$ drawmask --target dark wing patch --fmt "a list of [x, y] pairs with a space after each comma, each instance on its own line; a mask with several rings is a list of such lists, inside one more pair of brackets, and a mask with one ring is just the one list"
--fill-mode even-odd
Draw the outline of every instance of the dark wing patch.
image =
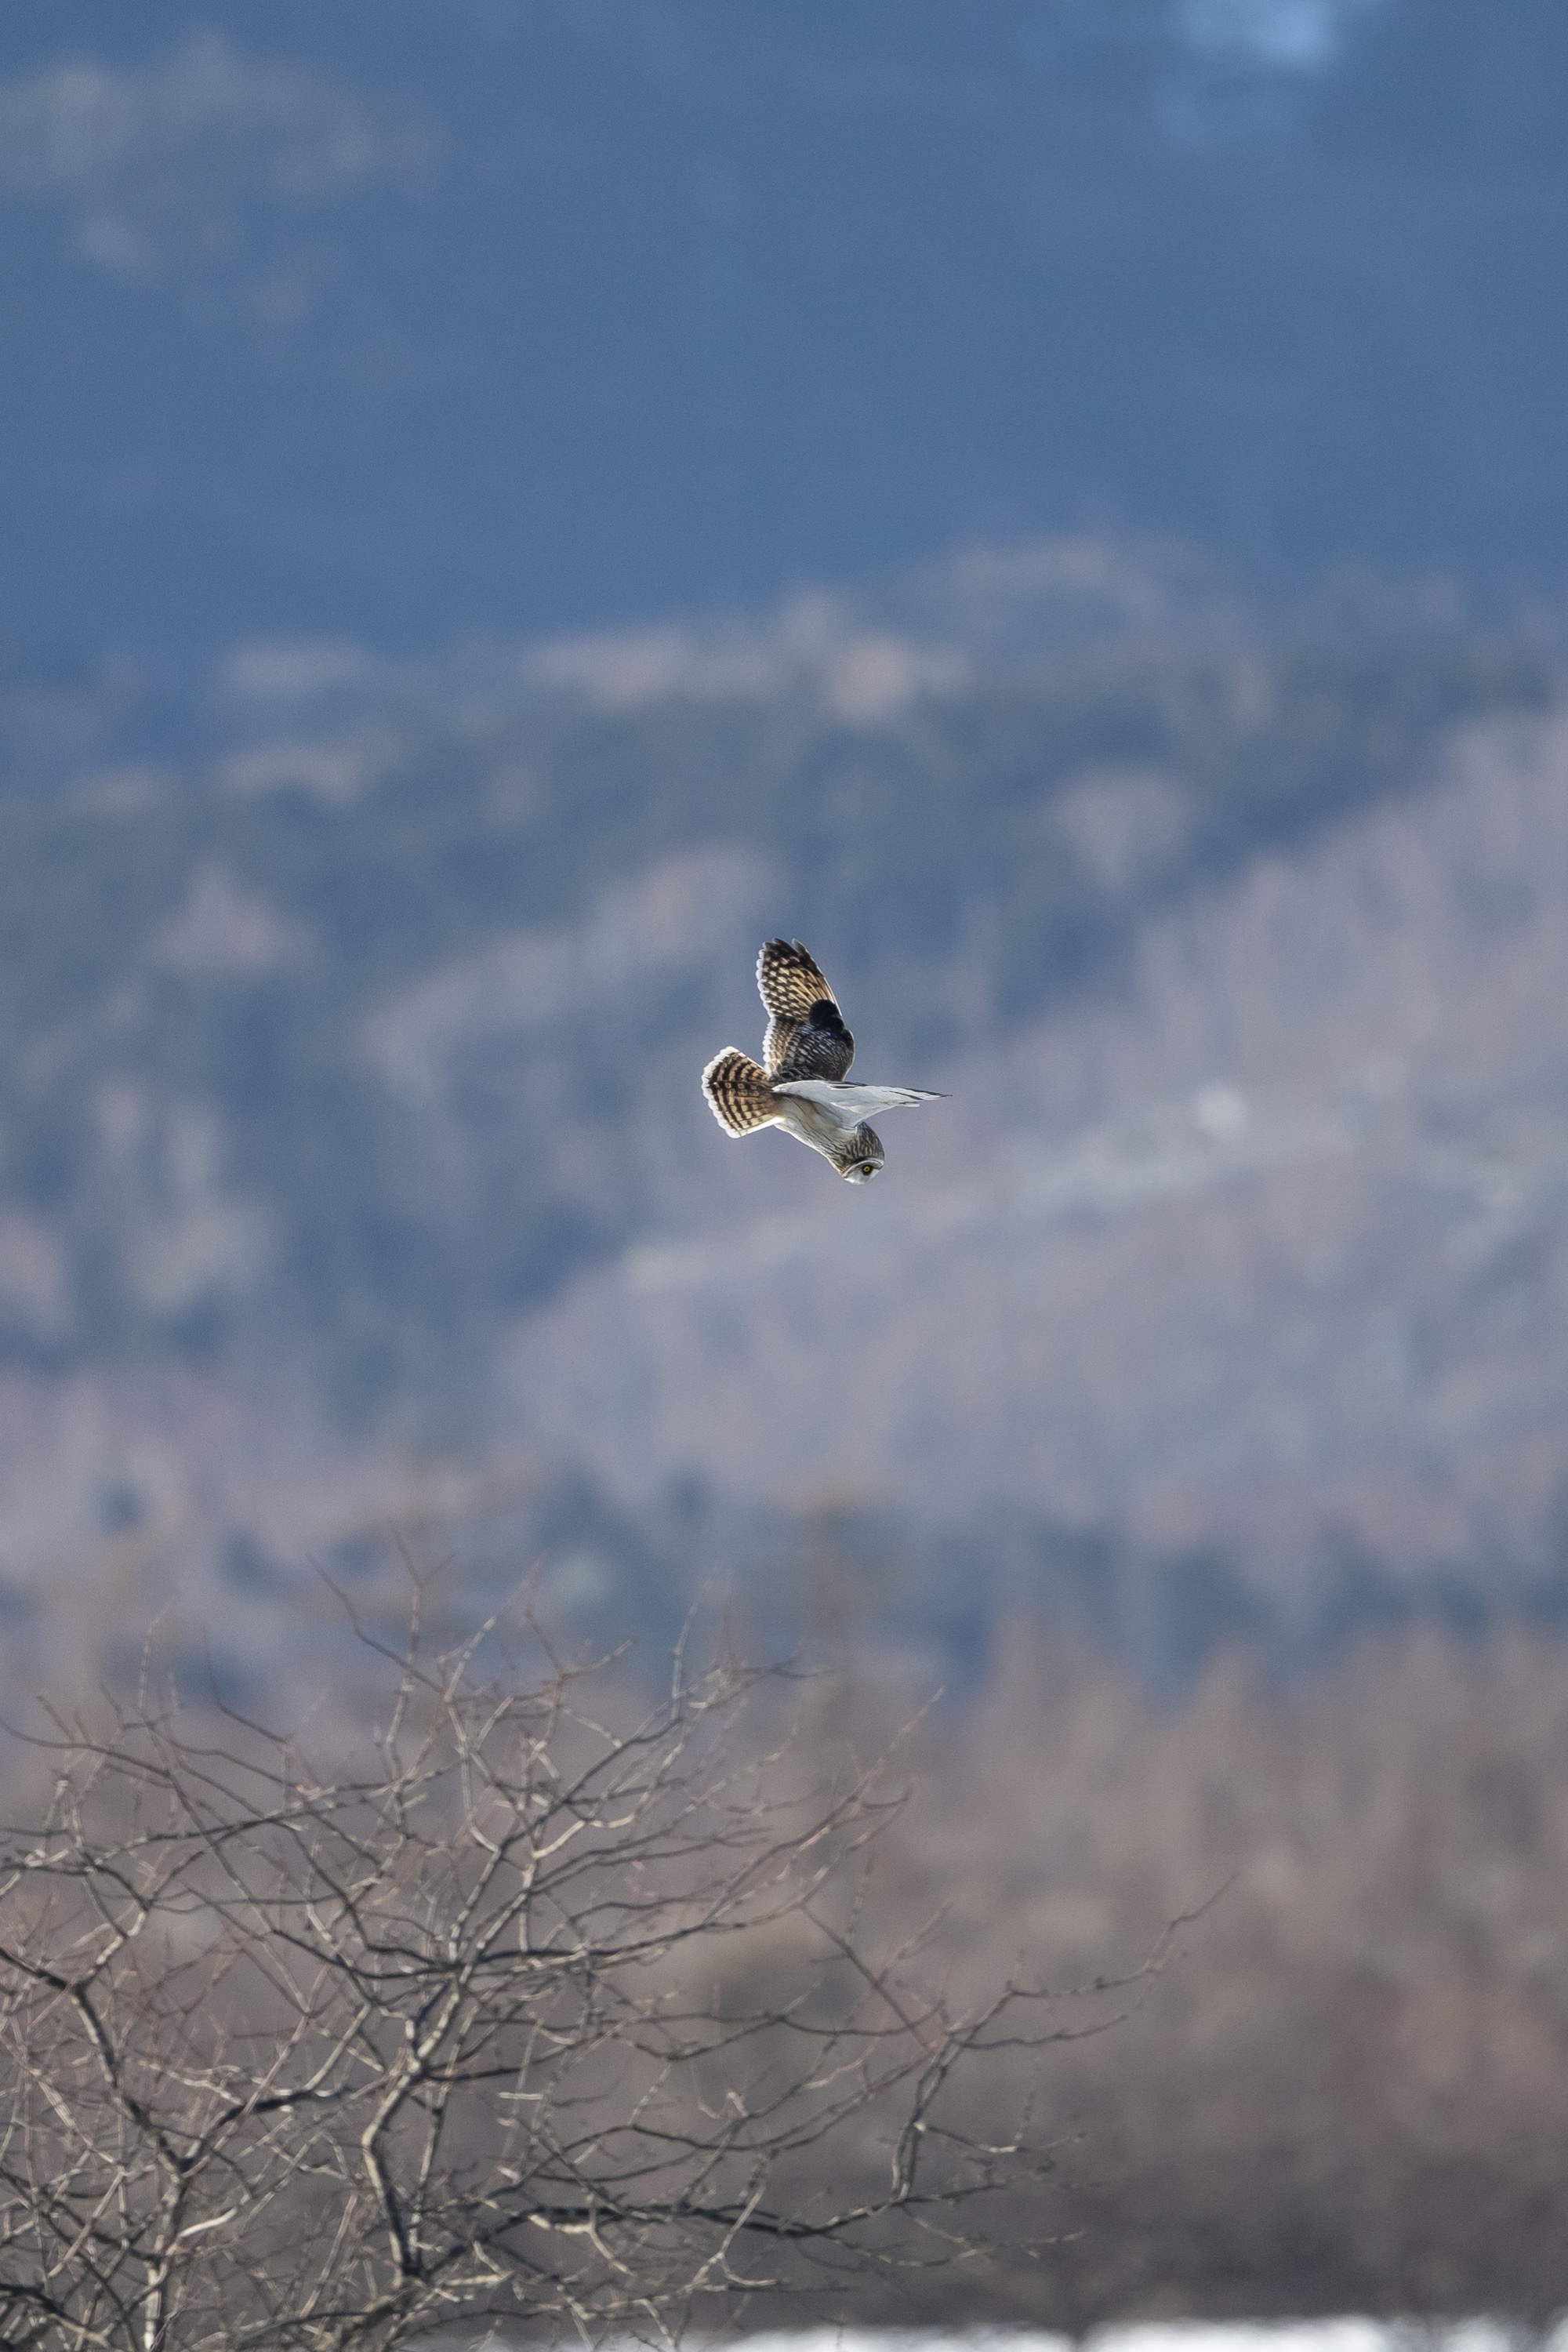
[[775, 939], [765, 943], [759, 955], [757, 971], [759, 992], [770, 1017], [764, 1045], [764, 1061], [768, 1074], [774, 1078], [844, 1078], [852, 1064], [855, 1040], [843, 1021], [832, 992], [815, 960], [800, 943]]
[[837, 1005], [826, 1000], [813, 1006], [807, 1020], [788, 1023], [776, 1017], [770, 1022], [763, 1053], [770, 1075], [775, 1080], [804, 1078], [844, 1079], [854, 1060], [854, 1038], [844, 1024]]
[[765, 1071], [740, 1049], [731, 1048], [719, 1053], [702, 1073], [702, 1089], [717, 1118], [731, 1135], [739, 1137], [773, 1121], [780, 1108]]

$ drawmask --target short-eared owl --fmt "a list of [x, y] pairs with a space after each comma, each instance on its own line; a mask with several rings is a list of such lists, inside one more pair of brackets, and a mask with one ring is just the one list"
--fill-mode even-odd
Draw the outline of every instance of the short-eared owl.
[[847, 1083], [855, 1045], [828, 984], [812, 956], [800, 943], [774, 939], [763, 944], [757, 963], [758, 987], [768, 1019], [762, 1066], [733, 1046], [720, 1053], [702, 1072], [702, 1088], [720, 1124], [735, 1137], [774, 1124], [826, 1157], [839, 1174], [853, 1183], [868, 1181], [884, 1166], [884, 1146], [866, 1119], [867, 1113], [940, 1097], [927, 1091]]

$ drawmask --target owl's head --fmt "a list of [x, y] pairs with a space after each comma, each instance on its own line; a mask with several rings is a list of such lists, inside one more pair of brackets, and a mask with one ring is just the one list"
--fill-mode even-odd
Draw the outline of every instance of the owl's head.
[[880, 1172], [885, 1161], [885, 1152], [880, 1139], [868, 1125], [861, 1123], [835, 1156], [835, 1164], [845, 1180], [853, 1183], [866, 1183]]

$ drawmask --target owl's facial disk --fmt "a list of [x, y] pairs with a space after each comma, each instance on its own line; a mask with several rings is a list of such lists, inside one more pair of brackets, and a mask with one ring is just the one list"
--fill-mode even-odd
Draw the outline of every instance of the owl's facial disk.
[[834, 1164], [846, 1181], [858, 1185], [868, 1182], [881, 1171], [886, 1157], [880, 1139], [868, 1124], [862, 1123], [845, 1140], [841, 1156], [835, 1156]]

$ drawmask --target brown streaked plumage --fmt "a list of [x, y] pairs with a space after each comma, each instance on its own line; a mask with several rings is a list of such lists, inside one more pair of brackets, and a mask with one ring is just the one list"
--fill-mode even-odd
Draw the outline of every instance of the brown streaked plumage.
[[814, 959], [800, 943], [777, 939], [765, 942], [757, 961], [758, 991], [769, 1017], [763, 1058], [769, 1076], [777, 1078], [818, 1077], [837, 1081], [846, 1077], [854, 1059], [854, 1038], [844, 1023], [832, 991]]
[[777, 1118], [777, 1102], [765, 1071], [740, 1049], [731, 1048], [720, 1054], [703, 1073], [703, 1087], [716, 1117], [732, 1136], [742, 1136]]
[[840, 1175], [856, 1183], [869, 1181], [885, 1163], [884, 1147], [862, 1113], [937, 1098], [926, 1090], [863, 1086], [847, 1081], [856, 1048], [828, 982], [801, 942], [774, 939], [764, 943], [757, 963], [758, 986], [768, 1020], [763, 1067], [733, 1046], [716, 1055], [702, 1074], [703, 1089], [716, 1118], [731, 1135], [739, 1137], [765, 1125], [778, 1125], [826, 1157]]

